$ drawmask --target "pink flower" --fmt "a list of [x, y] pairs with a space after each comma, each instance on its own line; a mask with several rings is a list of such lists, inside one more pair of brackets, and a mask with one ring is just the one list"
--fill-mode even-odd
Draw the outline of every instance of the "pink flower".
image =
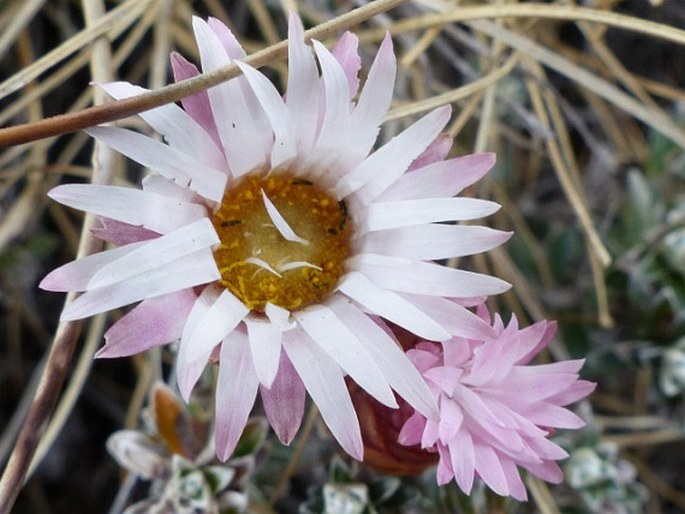
[[[514, 316], [506, 328], [497, 314], [493, 323], [497, 336], [492, 339], [468, 339], [457, 337], [440, 343], [422, 342], [407, 353], [429, 384], [438, 403], [440, 414], [438, 420], [428, 419], [417, 411], [406, 421], [399, 435], [399, 442], [406, 445], [420, 444], [424, 449], [437, 449], [440, 457], [437, 472], [438, 483], [442, 485], [454, 479], [463, 491], [469, 495], [477, 475], [496, 493], [522, 501], [527, 499], [527, 493], [516, 466], [521, 466], [537, 477], [553, 483], [562, 482], [562, 471], [555, 461], [569, 456], [564, 450], [548, 439], [555, 428], [574, 429], [584, 426], [583, 420], [563, 407], [585, 397], [594, 390], [596, 384], [578, 379], [578, 372], [584, 363], [582, 359], [530, 366], [530, 361], [545, 348], [556, 331], [556, 323], [543, 321], [521, 330]], [[488, 310], [482, 305], [478, 312], [484, 319], [489, 320]]]
[[[95, 185], [62, 185], [49, 192], [54, 201], [101, 216], [104, 225], [96, 234], [119, 247], [65, 265], [48, 275], [40, 285], [47, 290], [84, 292], [63, 313], [62, 320], [75, 320], [141, 301], [108, 331], [99, 357], [128, 356], [180, 338], [177, 362], [178, 386], [186, 401], [211, 356], [220, 359], [216, 400], [216, 444], [219, 458], [228, 459], [243, 429], [259, 391], [271, 425], [284, 443], [289, 443], [300, 426], [307, 390], [340, 445], [355, 458], [363, 457], [359, 423], [343, 379], [348, 375], [382, 404], [397, 408], [394, 391], [425, 416], [437, 416], [437, 407], [425, 382], [398, 346], [368, 315], [380, 316], [428, 340], [447, 340], [455, 336], [482, 338], [494, 335], [491, 327], [463, 306], [480, 297], [505, 291], [509, 285], [495, 278], [441, 266], [431, 261], [483, 252], [503, 243], [510, 234], [483, 227], [439, 223], [477, 218], [495, 212], [499, 206], [489, 201], [452, 197], [484, 175], [495, 162], [491, 153], [444, 160], [452, 142], [439, 134], [451, 116], [449, 106], [436, 109], [372, 152], [383, 119], [390, 105], [397, 66], [390, 37], [385, 37], [359, 93], [357, 37], [345, 33], [331, 53], [318, 41], [305, 45], [300, 19], [289, 17], [289, 78], [284, 98], [263, 74], [240, 61], [246, 54], [230, 31], [219, 20], [193, 20], [204, 73], [237, 62], [244, 75], [185, 99], [180, 106], [171, 104], [139, 114], [151, 127], [164, 136], [166, 144], [133, 131], [114, 127], [95, 127], [87, 133], [155, 172], [143, 180], [142, 189]], [[140, 94], [144, 89], [122, 82], [101, 85], [115, 99]], [[171, 60], [176, 79], [195, 76], [199, 69], [175, 53]]]

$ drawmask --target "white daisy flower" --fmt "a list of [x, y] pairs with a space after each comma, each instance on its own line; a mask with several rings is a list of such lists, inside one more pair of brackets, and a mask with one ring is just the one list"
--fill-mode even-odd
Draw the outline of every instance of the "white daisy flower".
[[[371, 151], [392, 97], [396, 66], [390, 36], [384, 39], [359, 95], [357, 38], [346, 32], [332, 52], [315, 40], [312, 49], [305, 44], [300, 20], [292, 14], [289, 24], [289, 78], [284, 98], [262, 73], [240, 61], [246, 54], [230, 31], [217, 20], [193, 20], [204, 73], [237, 62], [244, 75], [185, 99], [181, 106], [170, 104], [139, 114], [151, 127], [163, 135], [167, 144], [123, 128], [97, 127], [88, 131], [92, 136], [157, 173], [143, 179], [142, 189], [96, 185], [63, 185], [51, 190], [50, 197], [62, 204], [99, 215], [104, 222], [97, 235], [119, 247], [72, 262], [50, 273], [40, 285], [47, 290], [84, 292], [63, 311], [62, 320], [75, 320], [141, 301], [109, 330], [99, 357], [127, 356], [180, 338], [177, 364], [179, 389], [186, 400], [211, 357], [220, 359], [216, 401], [216, 446], [220, 459], [230, 457], [259, 392], [272, 427], [283, 442], [290, 443], [300, 425], [307, 391], [336, 439], [351, 456], [362, 459], [361, 430], [344, 381], [346, 374], [381, 403], [396, 408], [395, 392], [426, 417], [437, 417], [436, 401], [418, 371], [373, 317], [382, 317], [428, 340], [441, 341], [459, 337], [483, 339], [495, 334], [488, 324], [464, 307], [509, 287], [496, 278], [443, 266], [431, 261], [484, 252], [504, 242], [510, 234], [484, 227], [441, 223], [479, 218], [497, 211], [497, 203], [454, 196], [484, 175], [495, 162], [491, 153], [444, 160], [451, 142], [439, 134], [451, 116], [449, 106], [434, 110], [375, 151]], [[115, 99], [140, 94], [144, 89], [120, 81], [101, 86]], [[177, 80], [198, 74], [196, 67], [175, 53], [171, 63]]]

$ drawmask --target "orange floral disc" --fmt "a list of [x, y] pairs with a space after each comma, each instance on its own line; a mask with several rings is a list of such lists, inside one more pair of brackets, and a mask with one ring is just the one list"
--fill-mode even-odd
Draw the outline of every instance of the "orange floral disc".
[[[321, 301], [335, 288], [344, 271], [344, 263], [350, 253], [351, 226], [344, 201], [339, 202], [329, 193], [311, 181], [284, 172], [266, 177], [248, 176], [227, 190], [219, 208], [211, 218], [221, 242], [214, 255], [221, 274], [220, 284], [227, 288], [250, 309], [263, 312], [267, 302], [289, 310], [299, 309]], [[276, 226], [267, 209], [265, 196], [300, 240], [296, 241], [286, 239]]]

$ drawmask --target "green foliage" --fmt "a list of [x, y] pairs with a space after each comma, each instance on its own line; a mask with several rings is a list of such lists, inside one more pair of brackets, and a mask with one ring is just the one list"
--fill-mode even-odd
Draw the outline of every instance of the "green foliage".
[[385, 514], [402, 513], [407, 506], [418, 502], [420, 495], [417, 489], [403, 483], [401, 479], [392, 476], [362, 479], [341, 459], [335, 455], [331, 461], [328, 481], [321, 486], [314, 486], [309, 493], [310, 498], [299, 508], [300, 514]]

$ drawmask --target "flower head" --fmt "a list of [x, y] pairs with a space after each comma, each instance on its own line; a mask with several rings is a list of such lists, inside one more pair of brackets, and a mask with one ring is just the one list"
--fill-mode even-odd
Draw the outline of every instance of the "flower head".
[[[179, 389], [186, 400], [211, 357], [220, 360], [216, 401], [216, 447], [221, 459], [230, 457], [259, 391], [269, 420], [282, 442], [290, 443], [301, 422], [307, 390], [333, 434], [349, 454], [361, 459], [362, 447], [358, 421], [343, 379], [348, 375], [381, 403], [396, 408], [395, 391], [423, 415], [437, 415], [437, 409], [426, 383], [392, 339], [369, 316], [380, 316], [428, 340], [447, 340], [454, 336], [482, 338], [494, 335], [491, 326], [463, 307], [484, 296], [504, 291], [509, 285], [495, 278], [441, 266], [431, 261], [483, 252], [505, 241], [510, 234], [483, 227], [440, 223], [473, 219], [493, 213], [499, 206], [489, 201], [452, 197], [484, 175], [495, 162], [491, 153], [445, 160], [450, 144], [440, 133], [450, 117], [449, 106], [427, 114], [377, 150], [371, 151], [391, 100], [396, 69], [391, 39], [386, 36], [359, 92], [357, 38], [345, 33], [332, 52], [315, 40], [312, 49], [305, 44], [300, 20], [294, 14], [289, 21], [289, 77], [284, 97], [262, 73], [240, 61], [246, 54], [230, 31], [216, 19], [193, 21], [204, 73], [235, 62], [244, 75], [182, 101], [141, 113], [141, 117], [166, 140], [166, 144], [131, 130], [99, 126], [88, 131], [94, 137], [154, 171], [139, 188], [92, 185], [63, 185], [49, 193], [57, 202], [101, 216], [104, 225], [96, 234], [119, 247], [68, 264], [48, 275], [40, 285], [47, 290], [85, 292], [64, 311], [62, 319], [74, 320], [141, 301], [108, 331], [99, 357], [124, 357], [180, 338], [177, 364]], [[144, 89], [122, 82], [101, 85], [115, 99], [140, 94]], [[196, 75], [199, 69], [175, 53], [171, 61], [177, 80]]]
[[[569, 456], [564, 450], [548, 439], [555, 428], [578, 429], [585, 424], [580, 417], [563, 407], [588, 395], [595, 387], [594, 383], [578, 379], [578, 372], [584, 361], [574, 360], [531, 366], [530, 361], [546, 347], [556, 330], [556, 324], [542, 321], [520, 331], [515, 316], [506, 327], [496, 315], [493, 324], [497, 337], [487, 340], [456, 338], [439, 343], [423, 342], [407, 353], [428, 382], [438, 403], [440, 414], [437, 420], [427, 419], [417, 411], [405, 422], [398, 440], [405, 445], [420, 445], [427, 449], [437, 449], [440, 457], [437, 473], [438, 482], [442, 485], [454, 479], [464, 492], [470, 493], [475, 477], [479, 477], [497, 494], [525, 501], [527, 494], [518, 471], [517, 465], [548, 482], [559, 483], [563, 473], [555, 461]], [[479, 314], [485, 319], [489, 319], [487, 308], [479, 307]]]

